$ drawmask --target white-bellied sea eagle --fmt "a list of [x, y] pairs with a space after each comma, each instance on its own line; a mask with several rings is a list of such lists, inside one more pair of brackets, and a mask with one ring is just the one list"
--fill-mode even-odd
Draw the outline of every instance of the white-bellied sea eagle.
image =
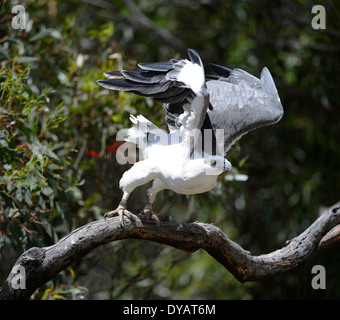
[[278, 122], [283, 115], [283, 108], [275, 85], [269, 70], [264, 66], [260, 79], [239, 68], [231, 69], [213, 64], [209, 65], [216, 75], [205, 75], [203, 64], [197, 52], [189, 48], [188, 53], [190, 59], [173, 59], [168, 62], [139, 64], [139, 69], [108, 72], [103, 72], [107, 79], [97, 82], [106, 89], [126, 91], [139, 95], [153, 98], [157, 101], [162, 102], [169, 131], [168, 133], [158, 127], [141, 115], [129, 117], [134, 125], [129, 130], [125, 139], [138, 145], [142, 152], [144, 160], [135, 163], [121, 178], [120, 185], [123, 195], [118, 208], [105, 214], [105, 217], [119, 215], [122, 227], [124, 215], [132, 219], [132, 215], [127, 209], [127, 201], [134, 188], [153, 180], [153, 184], [148, 190], [148, 202], [143, 211], [154, 219], [159, 226], [159, 220], [156, 214], [152, 212], [152, 205], [158, 192], [164, 189], [170, 189], [179, 194], [196, 194], [206, 192], [212, 189], [216, 182], [218, 175], [225, 171], [230, 172], [232, 167], [229, 161], [224, 158], [225, 154], [240, 137], [251, 130]]

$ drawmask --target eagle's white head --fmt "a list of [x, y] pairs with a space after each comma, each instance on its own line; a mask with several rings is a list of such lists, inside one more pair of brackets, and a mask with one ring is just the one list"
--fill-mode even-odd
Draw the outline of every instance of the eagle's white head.
[[226, 159], [221, 156], [215, 155], [213, 155], [202, 159], [203, 163], [204, 163], [205, 173], [207, 175], [218, 175], [224, 172], [226, 172], [230, 173], [232, 169], [232, 166], [230, 162]]

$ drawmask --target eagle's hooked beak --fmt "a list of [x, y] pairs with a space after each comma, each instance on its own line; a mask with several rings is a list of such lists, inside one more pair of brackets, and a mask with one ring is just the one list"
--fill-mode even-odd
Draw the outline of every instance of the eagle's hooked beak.
[[232, 170], [232, 166], [231, 163], [227, 160], [225, 158], [224, 162], [224, 166], [223, 171], [225, 172], [226, 170], [229, 174]]

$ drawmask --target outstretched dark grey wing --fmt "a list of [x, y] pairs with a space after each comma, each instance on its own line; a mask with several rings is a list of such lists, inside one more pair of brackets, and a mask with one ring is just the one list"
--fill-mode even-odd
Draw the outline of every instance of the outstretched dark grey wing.
[[[216, 133], [217, 129], [223, 130], [223, 139], [224, 149], [223, 153], [228, 151], [233, 144], [245, 134], [250, 131], [257, 128], [274, 123], [280, 120], [283, 114], [283, 109], [273, 80], [269, 70], [265, 67], [262, 71], [260, 79], [257, 78], [243, 70], [239, 69], [232, 70], [219, 66], [214, 65], [213, 70], [222, 77], [217, 80], [207, 81], [207, 85], [210, 97], [210, 102], [213, 107], [208, 113], [213, 128], [214, 128], [217, 138], [221, 136]], [[216, 141], [220, 144], [221, 141]]]
[[[157, 101], [162, 103], [166, 114], [165, 119], [170, 131], [178, 130], [178, 125], [175, 120], [184, 112], [183, 106], [188, 103], [188, 98], [192, 98], [193, 94], [192, 90], [184, 83], [180, 81], [176, 78], [187, 61], [183, 59], [174, 59], [169, 62], [149, 63], [142, 63], [138, 64], [140, 69], [132, 70], [127, 70], [108, 72], [103, 72], [107, 79], [105, 80], [97, 80], [98, 83], [105, 88], [112, 90], [127, 91], [139, 95], [153, 98]], [[192, 63], [200, 65], [203, 69], [202, 61], [196, 51], [189, 49], [188, 54]]]
[[[105, 72], [106, 80], [98, 80], [99, 84], [107, 89], [127, 91], [142, 96], [153, 97], [156, 101], [163, 102], [163, 107], [165, 111], [165, 119], [171, 132], [177, 131], [181, 125], [190, 129], [197, 128], [209, 135], [205, 129], [214, 129], [212, 136], [212, 154], [224, 155], [236, 141], [249, 131], [279, 121], [283, 114], [283, 109], [273, 80], [268, 69], [263, 68], [260, 79], [241, 69], [231, 69], [210, 63], [211, 69], [218, 75], [204, 75], [202, 62], [196, 51], [189, 49], [188, 54], [194, 67], [185, 59], [174, 59], [169, 62], [151, 63], [142, 63], [138, 65], [140, 69]], [[202, 94], [194, 89], [196, 82], [195, 72], [200, 76], [197, 66], [201, 68], [208, 94]], [[182, 73], [185, 66], [187, 70], [192, 71], [194, 75], [187, 71]], [[214, 150], [217, 145], [218, 151]]]
[[104, 75], [109, 79], [96, 81], [103, 87], [111, 90], [126, 91], [131, 92], [137, 95], [152, 97], [157, 101], [165, 103], [174, 103], [183, 101], [190, 92], [188, 89], [179, 87], [173, 82], [166, 79], [166, 74], [172, 69], [173, 63], [147, 63], [138, 65], [142, 68], [135, 70], [126, 70], [111, 72], [105, 72]]

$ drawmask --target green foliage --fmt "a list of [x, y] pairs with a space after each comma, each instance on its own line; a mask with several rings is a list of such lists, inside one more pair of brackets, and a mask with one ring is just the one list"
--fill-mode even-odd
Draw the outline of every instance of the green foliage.
[[[34, 299], [47, 300], [80, 300], [84, 299], [87, 293], [87, 288], [73, 285], [61, 284], [60, 283], [58, 287], [55, 287], [53, 282], [49, 281], [48, 283], [44, 285], [45, 289], [42, 293], [41, 296], [39, 293], [33, 294], [32, 298]], [[74, 272], [71, 268], [70, 271], [73, 279], [74, 277]]]
[[3, 101], [0, 111], [0, 168], [0, 227], [1, 233], [0, 250], [11, 243], [19, 252], [33, 246], [40, 246], [45, 244], [43, 238], [50, 242], [55, 242], [58, 238], [55, 228], [62, 223], [56, 221], [61, 218], [66, 224], [64, 231], [71, 230], [72, 226], [72, 215], [68, 204], [75, 200], [75, 194], [79, 194], [79, 177], [77, 172], [71, 164], [70, 153], [74, 150], [71, 142], [59, 140], [58, 129], [68, 117], [62, 103], [54, 107], [49, 102], [48, 90], [44, 89], [40, 95], [35, 94], [27, 83], [30, 76], [29, 68], [18, 63], [16, 56], [1, 69], [0, 77], [2, 80], [0, 93]]

